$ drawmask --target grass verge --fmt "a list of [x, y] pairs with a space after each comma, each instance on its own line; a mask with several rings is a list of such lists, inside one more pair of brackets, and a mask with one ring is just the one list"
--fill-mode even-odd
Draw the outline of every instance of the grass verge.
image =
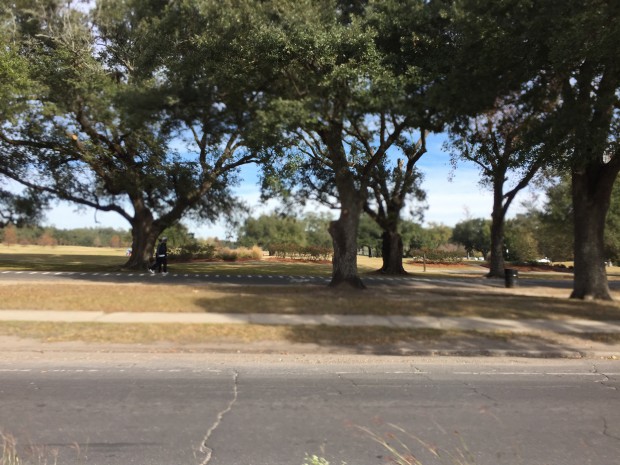
[[[122, 271], [122, 267], [127, 261], [124, 249], [61, 246], [53, 247], [28, 246], [0, 246], [0, 270], [91, 272], [115, 272]], [[170, 270], [176, 273], [233, 274], [256, 275], [282, 275], [331, 276], [332, 264], [299, 261], [261, 260], [247, 260], [231, 262], [219, 261], [204, 261], [176, 262], [173, 258], [169, 262]], [[374, 263], [361, 264], [360, 272], [369, 272], [376, 269]]]
[[349, 290], [336, 290], [319, 285], [254, 286], [199, 284], [193, 285], [84, 283], [0, 282], [0, 310], [79, 310], [113, 312], [142, 312], [255, 313], [308, 314], [411, 315], [417, 316], [506, 318], [510, 319], [533, 318], [553, 319], [576, 318], [599, 320], [620, 320], [620, 304], [616, 302], [591, 301], [585, 302], [561, 298], [511, 294], [503, 289], [491, 289], [486, 292], [463, 289], [411, 289], [399, 286], [374, 287], [363, 291]]
[[468, 331], [425, 329], [399, 329], [380, 327], [354, 327], [310, 326], [301, 325], [296, 326], [180, 324], [120, 324], [41, 322], [0, 322], [0, 336], [10, 336], [33, 339], [45, 342], [70, 342], [77, 341], [89, 343], [114, 344], [127, 344], [131, 343], [146, 344], [164, 343], [183, 344], [227, 343], [282, 342], [348, 347], [367, 345], [377, 347], [416, 342], [424, 343], [439, 342], [445, 343], [446, 347], [458, 348], [457, 343], [463, 348], [474, 348], [482, 339], [499, 343], [549, 343], [543, 337], [524, 334], [516, 334], [499, 331]]
[[616, 344], [620, 343], [620, 333], [578, 333], [576, 334], [572, 334], [572, 336], [585, 340], [590, 341], [608, 344]]

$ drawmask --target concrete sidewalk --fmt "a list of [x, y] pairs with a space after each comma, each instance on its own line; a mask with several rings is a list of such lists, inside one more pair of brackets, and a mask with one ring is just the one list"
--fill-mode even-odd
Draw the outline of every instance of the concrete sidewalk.
[[488, 319], [477, 317], [458, 317], [399, 316], [351, 315], [294, 315], [267, 313], [260, 314], [208, 313], [125, 312], [73, 311], [8, 310], [0, 310], [0, 321], [78, 322], [105, 323], [161, 323], [194, 324], [246, 324], [269, 325], [294, 325], [359, 326], [373, 326], [395, 328], [427, 328], [444, 330], [487, 331], [506, 331], [518, 333], [526, 333], [536, 331], [548, 331], [558, 333], [620, 333], [620, 320], [600, 321], [577, 319], [549, 320], [541, 319]]

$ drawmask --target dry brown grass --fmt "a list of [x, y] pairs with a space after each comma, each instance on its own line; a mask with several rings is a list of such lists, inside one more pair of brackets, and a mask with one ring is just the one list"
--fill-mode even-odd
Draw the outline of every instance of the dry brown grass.
[[86, 341], [93, 343], [135, 343], [172, 342], [180, 344], [192, 344], [206, 342], [248, 342], [260, 340], [280, 340], [285, 338], [287, 328], [278, 326], [240, 325], [176, 324], [114, 324], [80, 323], [32, 322], [0, 322], [0, 334], [7, 336], [15, 336], [23, 338], [32, 338], [47, 342]]
[[35, 339], [48, 343], [80, 341], [103, 344], [140, 344], [169, 343], [181, 345], [198, 345], [204, 343], [249, 343], [263, 341], [318, 344], [332, 346], [356, 346], [365, 345], [377, 347], [409, 342], [460, 341], [489, 339], [497, 341], [531, 340], [533, 336], [521, 334], [508, 334], [500, 332], [463, 331], [426, 329], [399, 329], [380, 327], [283, 326], [206, 324], [125, 324], [34, 322], [0, 322], [0, 336], [10, 336]]
[[[408, 271], [423, 277], [442, 276], [440, 283], [391, 286], [375, 285], [364, 291], [330, 289], [322, 285], [252, 286], [202, 284], [192, 285], [177, 285], [148, 283], [113, 284], [63, 281], [51, 284], [0, 280], [0, 309], [122, 311], [317, 314], [358, 314], [506, 318], [575, 318], [620, 320], [620, 304], [613, 302], [586, 302], [569, 300], [567, 289], [536, 288], [510, 289], [488, 286], [466, 288], [447, 286], [445, 279], [453, 271], [429, 266], [426, 274], [419, 265], [406, 265]], [[448, 344], [470, 340], [473, 347], [481, 339], [502, 339], [518, 341], [527, 336], [510, 334], [376, 328], [347, 328], [298, 326], [134, 324], [21, 323], [1, 322], [0, 334], [34, 338], [49, 341], [82, 341], [110, 343], [134, 343], [169, 342], [175, 343], [285, 341], [343, 345], [386, 345], [412, 341], [437, 341]], [[61, 248], [47, 248], [43, 254], [40, 247], [20, 247], [0, 250], [0, 269], [63, 270], [87, 270], [117, 269], [126, 260], [123, 249]], [[285, 262], [262, 260], [236, 263], [201, 263], [173, 264], [174, 272], [189, 272], [239, 274], [330, 275], [330, 264]], [[380, 259], [359, 257], [359, 273], [368, 273], [380, 267]], [[457, 270], [459, 276], [479, 277], [482, 283], [485, 270], [475, 265]], [[617, 336], [604, 335], [605, 341], [618, 342]]]
[[238, 313], [327, 314], [351, 314], [484, 317], [491, 318], [547, 318], [552, 319], [573, 318], [620, 320], [620, 305], [616, 302], [587, 302], [570, 300], [564, 295], [552, 297], [536, 295], [530, 290], [523, 296], [518, 289], [514, 291], [501, 288], [478, 289], [412, 288], [401, 286], [374, 287], [363, 291], [351, 290], [335, 290], [319, 285], [255, 286], [225, 285], [194, 285], [74, 283], [68, 282], [49, 284], [44, 283], [4, 282], [0, 285], [0, 309], [25, 310], [84, 310], [110, 312], [123, 311]]

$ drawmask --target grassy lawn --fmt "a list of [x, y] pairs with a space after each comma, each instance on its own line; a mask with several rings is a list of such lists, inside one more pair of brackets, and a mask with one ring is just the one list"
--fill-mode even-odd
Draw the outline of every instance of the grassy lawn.
[[603, 320], [620, 320], [620, 306], [615, 302], [584, 302], [570, 300], [564, 297], [549, 297], [509, 294], [503, 289], [491, 289], [487, 292], [458, 289], [426, 289], [414, 291], [407, 287], [395, 286], [374, 286], [363, 291], [331, 289], [321, 285], [253, 286], [203, 284], [191, 285], [83, 283], [32, 283], [0, 282], [0, 309], [59, 310], [85, 310], [109, 312], [123, 311], [237, 313], [406, 315], [425, 316], [507, 318], [581, 318]]
[[[104, 248], [69, 246], [59, 246], [49, 247], [29, 245], [17, 245], [7, 246], [0, 243], [0, 270], [55, 271], [89, 272], [93, 271], [120, 272], [127, 259], [124, 248]], [[182, 273], [269, 275], [331, 276], [332, 267], [330, 263], [321, 263], [290, 261], [282, 261], [266, 257], [266, 259], [234, 262], [212, 261], [177, 262], [170, 260], [171, 272]], [[440, 276], [444, 278], [457, 277], [482, 277], [488, 270], [481, 266], [481, 262], [466, 262], [453, 266], [429, 265], [425, 267], [421, 264], [404, 260], [404, 269], [412, 274], [430, 278]], [[360, 274], [373, 273], [381, 267], [381, 258], [374, 257], [358, 256], [358, 267]], [[521, 271], [520, 276], [534, 276], [542, 278], [551, 274]], [[609, 268], [610, 279], [620, 275], [620, 267]], [[572, 273], [551, 273], [556, 278], [572, 279]]]
[[[62, 246], [50, 247], [13, 245], [13, 246], [0, 245], [0, 270], [55, 271], [88, 272], [97, 271], [101, 272], [122, 271], [122, 267], [126, 262], [125, 249]], [[331, 264], [266, 260], [230, 262], [212, 261], [176, 262], [170, 259], [169, 264], [170, 270], [179, 273], [233, 274], [260, 275], [284, 275], [330, 276], [331, 272]], [[360, 271], [373, 271], [372, 265], [361, 265]]]
[[[568, 300], [568, 291], [546, 288], [506, 289], [502, 287], [468, 288], [432, 285], [434, 276], [443, 279], [456, 276], [484, 279], [485, 269], [473, 264], [447, 268], [429, 266], [424, 273], [421, 266], [407, 264], [406, 269], [415, 275], [429, 278], [429, 286], [388, 286], [374, 285], [363, 291], [341, 289], [335, 290], [322, 285], [252, 286], [204, 284], [176, 285], [152, 282], [119, 284], [75, 281], [66, 281], [50, 283], [0, 280], [0, 310], [86, 310], [110, 312], [172, 312], [401, 315], [447, 317], [526, 318], [620, 320], [620, 305], [615, 302], [585, 302]], [[429, 330], [399, 330], [380, 328], [278, 327], [247, 325], [123, 325], [2, 322], [0, 326], [0, 335], [13, 335], [53, 341], [74, 340], [113, 342], [137, 342], [170, 341], [175, 342], [280, 340], [303, 342], [323, 342], [346, 345], [363, 344], [389, 344], [395, 341], [424, 340], [442, 340], [471, 337], [471, 333]], [[117, 271], [126, 261], [124, 249], [66, 247], [0, 246], [0, 270], [67, 271]], [[180, 273], [311, 275], [330, 276], [331, 264], [274, 261], [268, 260], [226, 263], [214, 262], [172, 263], [172, 271]], [[381, 259], [359, 257], [360, 273], [373, 273], [380, 267]], [[501, 336], [489, 333], [475, 337], [496, 338]], [[518, 335], [502, 336], [519, 339]]]
[[548, 342], [542, 335], [512, 334], [499, 331], [469, 331], [426, 329], [400, 329], [377, 327], [290, 326], [179, 324], [119, 324], [32, 322], [1, 322], [0, 327], [0, 336], [11, 336], [36, 339], [46, 342], [60, 342], [83, 341], [90, 343], [109, 344], [145, 344], [162, 343], [185, 344], [220, 343], [249, 343], [265, 341], [299, 343], [349, 347], [354, 346], [389, 346], [401, 343], [426, 342], [442, 342], [450, 346], [453, 342], [471, 348], [484, 339], [510, 343], [521, 341], [525, 344]]
[[[258, 351], [287, 350], [288, 345], [282, 346], [278, 343], [312, 344], [332, 348], [349, 348], [358, 353], [398, 353], [402, 350], [417, 351], [484, 351], [488, 341], [492, 347], [502, 347], [506, 350], [520, 351], [569, 348], [572, 344], [561, 335], [514, 333], [502, 331], [471, 331], [424, 329], [405, 329], [378, 327], [285, 326], [244, 325], [170, 324], [118, 324], [35, 322], [0, 322], [0, 335], [39, 340], [48, 343], [72, 342], [80, 341], [92, 344], [141, 344], [176, 350], [180, 347], [187, 347], [191, 350], [199, 350], [202, 344], [259, 344], [254, 346]], [[581, 334], [575, 337], [585, 340], [608, 344], [620, 343], [620, 334]]]
[[118, 269], [126, 262], [125, 249], [66, 246], [47, 247], [28, 245], [17, 245], [7, 246], [0, 243], [0, 270], [58, 271], [107, 271]]
[[[0, 282], [0, 309], [125, 311], [241, 313], [408, 315], [441, 316], [477, 316], [491, 318], [560, 318], [620, 319], [620, 306], [614, 302], [586, 302], [569, 300], [565, 290], [484, 288], [468, 289], [445, 286], [418, 286], [413, 290], [405, 286], [385, 286], [375, 285], [364, 291], [331, 289], [321, 285], [245, 286], [205, 284], [187, 285], [168, 285], [151, 282], [120, 284], [89, 282], [21, 282], [8, 280]], [[0, 269], [98, 271], [117, 269], [126, 261], [124, 249], [77, 247], [4, 246], [0, 247]], [[170, 266], [176, 272], [231, 274], [331, 275], [331, 263], [288, 262], [266, 259], [261, 261], [175, 263]], [[454, 267], [428, 267], [425, 274], [420, 266], [407, 264], [408, 272], [431, 279], [438, 274], [442, 279], [456, 275], [484, 279], [485, 268], [464, 264]], [[381, 259], [359, 256], [360, 273], [374, 273], [381, 264]]]
[[349, 345], [363, 343], [380, 343], [384, 344], [407, 339], [428, 339], [440, 336], [443, 332], [438, 330], [389, 330], [385, 328], [338, 328], [323, 326], [290, 326], [179, 324], [131, 324], [115, 325], [105, 324], [8, 322], [0, 325], [0, 334], [32, 337], [49, 342], [71, 341], [83, 338], [91, 342], [116, 343], [148, 343], [158, 341], [165, 341], [179, 343], [200, 343], [206, 341], [215, 341], [219, 342], [234, 341], [250, 342], [262, 340], [289, 340], [297, 342], [315, 342], [319, 341]]

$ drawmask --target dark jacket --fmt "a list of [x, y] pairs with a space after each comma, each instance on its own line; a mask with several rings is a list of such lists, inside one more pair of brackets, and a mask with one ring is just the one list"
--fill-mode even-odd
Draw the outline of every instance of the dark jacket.
[[157, 248], [156, 254], [156, 258], [163, 258], [167, 257], [167, 247], [166, 242], [160, 242]]

